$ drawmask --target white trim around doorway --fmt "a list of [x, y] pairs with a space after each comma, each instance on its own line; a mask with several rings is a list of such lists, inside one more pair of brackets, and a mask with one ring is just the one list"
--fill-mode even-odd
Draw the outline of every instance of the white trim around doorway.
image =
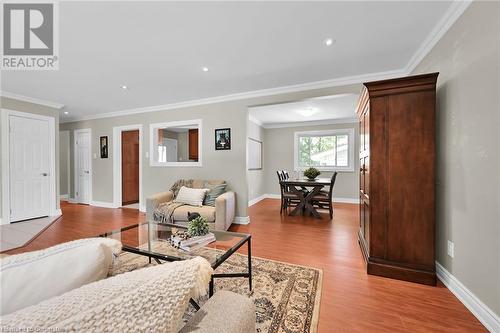
[[90, 140], [89, 145], [90, 145], [89, 150], [90, 171], [89, 174], [89, 200], [88, 204], [92, 203], [93, 197], [93, 180], [92, 145], [92, 131], [89, 127], [84, 129], [75, 129], [73, 133], [73, 147], [74, 175], [74, 198], [76, 201], [76, 203], [80, 203], [78, 194], [76, 193], [79, 192], [79, 185], [78, 187], [79, 181], [78, 171], [77, 154], [77, 141], [76, 139], [79, 133], [89, 133]]
[[12, 115], [34, 119], [44, 120], [48, 121], [49, 127], [49, 190], [50, 194], [49, 203], [49, 215], [52, 216], [59, 215], [61, 210], [57, 209], [56, 186], [55, 146], [56, 144], [55, 131], [55, 117], [46, 116], [6, 109], [1, 109], [2, 156], [1, 155], [2, 175], [2, 211], [1, 224], [10, 224], [10, 152], [10, 142], [9, 117]]
[[[71, 193], [71, 154], [72, 153], [68, 152], [67, 161], [66, 160], [67, 170], [67, 188], [63, 190], [67, 191], [66, 192], [66, 194], [60, 194], [59, 196], [60, 200], [64, 200], [68, 201]], [[59, 132], [59, 138], [62, 132], [63, 133], [67, 133], [68, 135], [68, 147], [71, 152], [71, 134], [69, 130], [63, 130]], [[59, 142], [59, 146], [61, 146], [61, 142]], [[62, 191], [61, 187], [60, 189], [60, 193]]]
[[130, 125], [113, 127], [113, 206], [117, 208], [122, 206], [122, 167], [121, 144], [122, 144], [121, 135], [122, 131], [139, 130], [139, 210], [143, 212], [145, 211], [145, 207], [143, 197], [143, 187], [142, 183], [143, 167], [143, 126], [139, 124], [137, 125]]

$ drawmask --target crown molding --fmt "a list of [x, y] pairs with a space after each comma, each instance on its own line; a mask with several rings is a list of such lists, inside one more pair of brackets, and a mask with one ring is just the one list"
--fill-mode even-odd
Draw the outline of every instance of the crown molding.
[[5, 91], [0, 91], [0, 96], [21, 101], [32, 103], [57, 109], [61, 109], [65, 106], [62, 104], [55, 102], [45, 100], [26, 96], [13, 93]]
[[288, 128], [296, 127], [313, 126], [325, 125], [342, 124], [347, 124], [358, 123], [359, 121], [358, 119], [353, 117], [353, 118], [328, 119], [324, 120], [308, 121], [303, 122], [283, 123], [278, 123], [266, 124], [260, 125], [265, 129]]
[[260, 120], [249, 114], [248, 117], [249, 117], [249, 121], [252, 122], [257, 125], [262, 127], [263, 125], [263, 124]]
[[312, 82], [266, 89], [245, 92], [187, 101], [147, 107], [123, 110], [74, 118], [66, 120], [60, 123], [65, 123], [89, 120], [114, 117], [144, 113], [172, 110], [224, 102], [262, 97], [311, 90], [342, 86], [353, 84], [359, 84], [368, 81], [380, 80], [399, 77], [407, 74], [400, 70], [373, 73]]
[[454, 0], [448, 9], [430, 33], [424, 40], [420, 46], [411, 58], [403, 71], [408, 75], [412, 72], [423, 59], [433, 48], [457, 20], [465, 11], [474, 0], [464, 0], [458, 1]]

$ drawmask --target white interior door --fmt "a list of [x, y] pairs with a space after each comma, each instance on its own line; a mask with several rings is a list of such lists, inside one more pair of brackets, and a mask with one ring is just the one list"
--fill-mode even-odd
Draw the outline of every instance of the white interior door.
[[76, 175], [77, 179], [76, 184], [76, 200], [80, 203], [90, 204], [90, 188], [91, 190], [90, 181], [91, 181], [90, 174], [91, 170], [90, 149], [90, 132], [87, 131], [83, 132], [75, 132], [76, 146], [76, 157], [75, 161], [76, 169]]
[[10, 132], [9, 141], [10, 195], [11, 222], [40, 217], [49, 215], [50, 210], [49, 161], [49, 124], [48, 120], [35, 119], [19, 116], [9, 115], [9, 122]]
[[177, 162], [178, 160], [177, 155], [178, 157], [177, 153], [178, 147], [177, 149], [178, 141], [175, 139], [166, 138], [164, 139], [164, 143], [166, 146], [166, 161], [169, 162]]

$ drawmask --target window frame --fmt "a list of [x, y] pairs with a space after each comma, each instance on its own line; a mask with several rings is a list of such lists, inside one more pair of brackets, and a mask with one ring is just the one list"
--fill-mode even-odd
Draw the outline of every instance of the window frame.
[[[175, 121], [171, 122], [153, 123], [150, 124], [149, 147], [149, 151], [150, 167], [202, 167], [202, 137], [202, 119], [193, 119], [191, 120]], [[188, 126], [191, 125], [198, 125], [198, 162], [159, 162], [155, 160], [156, 155], [159, 147], [155, 139], [154, 141], [155, 133], [158, 129], [162, 129], [170, 127]]]
[[345, 166], [315, 166], [313, 167], [321, 171], [329, 171], [354, 172], [354, 144], [355, 146], [354, 128], [348, 128], [344, 129], [321, 130], [313, 131], [304, 131], [294, 132], [294, 171], [303, 171], [309, 167], [300, 167], [298, 159], [299, 157], [298, 149], [300, 137], [309, 136], [348, 135], [348, 165], [344, 167]]

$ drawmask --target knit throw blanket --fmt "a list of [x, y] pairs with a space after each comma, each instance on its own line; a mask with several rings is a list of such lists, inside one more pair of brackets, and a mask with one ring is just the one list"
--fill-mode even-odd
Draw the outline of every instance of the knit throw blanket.
[[176, 198], [179, 191], [182, 186], [189, 187], [187, 188], [192, 188], [193, 184], [193, 180], [192, 179], [186, 180], [187, 179], [182, 179], [177, 181], [176, 181], [172, 187], [171, 186], [170, 191], [172, 191], [174, 195], [174, 198]]
[[180, 203], [171, 201], [169, 202], [159, 204], [157, 208], [155, 210], [153, 216], [155, 221], [162, 223], [174, 223], [173, 214], [176, 208], [177, 208], [186, 204], [182, 203]]
[[20, 310], [8, 315], [1, 317], [1, 331], [46, 332], [149, 332], [173, 333], [178, 331], [182, 325], [182, 317], [188, 305], [189, 299], [205, 295], [213, 270], [208, 262], [199, 256], [190, 260], [172, 262], [132, 271], [91, 283], [40, 303]]
[[[171, 201], [170, 202], [162, 203], [157, 206], [154, 211], [153, 216], [154, 220], [161, 223], [174, 223], [173, 214], [176, 208], [177, 208], [186, 204], [178, 203]], [[176, 181], [170, 190], [174, 195], [174, 199], [176, 198], [179, 191], [182, 186], [192, 188], [193, 182], [192, 178], [188, 180], [184, 179]]]

